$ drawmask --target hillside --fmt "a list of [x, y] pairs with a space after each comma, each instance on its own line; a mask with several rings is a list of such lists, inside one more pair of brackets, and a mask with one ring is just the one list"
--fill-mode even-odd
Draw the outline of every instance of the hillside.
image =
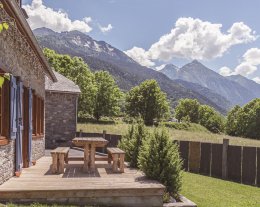
[[119, 87], [124, 90], [128, 90], [133, 87], [148, 79], [156, 79], [163, 91], [166, 92], [173, 105], [181, 98], [193, 98], [198, 99], [201, 103], [210, 105], [222, 113], [226, 113], [226, 108], [221, 105], [216, 104], [215, 102], [192, 90], [186, 88], [175, 81], [172, 80], [165, 75], [157, 71], [140, 65], [129, 57], [123, 52], [103, 41], [97, 41], [85, 34], [77, 31], [57, 33], [49, 29], [43, 28], [33, 30], [41, 46], [50, 48], [61, 54], [68, 54], [72, 56], [77, 56], [82, 57], [85, 62], [89, 65], [92, 70], [107, 70], [114, 76]]

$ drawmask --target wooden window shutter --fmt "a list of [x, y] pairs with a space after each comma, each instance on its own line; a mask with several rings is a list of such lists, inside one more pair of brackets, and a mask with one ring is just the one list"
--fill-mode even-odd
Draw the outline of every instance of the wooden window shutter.
[[10, 138], [12, 139], [16, 139], [17, 127], [17, 84], [16, 77], [12, 76], [11, 75], [10, 84]]

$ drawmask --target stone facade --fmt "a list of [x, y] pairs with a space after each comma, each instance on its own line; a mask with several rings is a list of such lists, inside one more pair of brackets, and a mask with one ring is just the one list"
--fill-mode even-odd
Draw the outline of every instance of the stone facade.
[[6, 181], [14, 175], [15, 169], [15, 141], [11, 141], [8, 145], [0, 146], [0, 185]]
[[46, 140], [46, 148], [50, 149], [55, 148], [58, 146], [71, 146], [71, 141], [75, 136], [76, 132], [77, 114], [77, 104], [78, 94], [74, 94], [54, 92], [46, 92], [45, 111], [45, 127], [46, 136], [45, 134]]
[[[5, 72], [10, 73], [14, 76], [19, 77], [25, 87], [33, 89], [36, 95], [44, 99], [45, 97], [45, 75], [49, 75], [52, 80], [56, 80], [56, 78], [44, 57], [43, 53], [27, 23], [23, 13], [16, 0], [9, 0], [7, 1], [1, 1], [3, 8], [0, 9], [0, 19], [9, 22], [13, 22], [9, 26], [8, 30], [2, 31], [0, 37], [0, 69]], [[0, 185], [15, 174], [15, 159], [16, 161], [15, 152], [16, 151], [15, 144], [15, 140], [10, 140], [7, 145], [0, 146]], [[37, 140], [33, 140], [32, 145], [32, 159], [35, 161], [44, 155], [45, 145], [45, 138]]]
[[33, 139], [32, 144], [32, 160], [35, 161], [39, 159], [45, 155], [45, 139], [43, 138], [39, 138], [41, 139]]

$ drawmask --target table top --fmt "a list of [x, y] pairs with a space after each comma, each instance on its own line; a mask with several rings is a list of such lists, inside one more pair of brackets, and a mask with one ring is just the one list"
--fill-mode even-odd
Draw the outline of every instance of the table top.
[[73, 144], [75, 144], [77, 146], [83, 146], [87, 144], [94, 144], [98, 147], [103, 147], [108, 144], [108, 141], [102, 137], [77, 137], [72, 140]]

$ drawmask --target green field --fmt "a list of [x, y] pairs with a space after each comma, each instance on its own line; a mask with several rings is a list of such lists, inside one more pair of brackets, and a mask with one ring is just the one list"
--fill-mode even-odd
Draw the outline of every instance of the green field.
[[[230, 140], [230, 144], [232, 145], [247, 146], [256, 146], [260, 147], [260, 140], [256, 140], [237, 137], [233, 137], [223, 134], [215, 134], [211, 133], [208, 131], [203, 127], [196, 125], [193, 124], [188, 130], [178, 130], [169, 128], [169, 133], [172, 138], [173, 139], [177, 140], [198, 141], [204, 142], [219, 143], [223, 143], [223, 138], [227, 138]], [[110, 124], [96, 124], [88, 123], [86, 124], [78, 124], [77, 129], [79, 132], [80, 128], [84, 132], [91, 132], [102, 133], [103, 129], [107, 131], [107, 133], [116, 134], [120, 134], [122, 135], [126, 133], [128, 129], [129, 125], [129, 124], [124, 123]]]
[[183, 176], [183, 185], [181, 193], [183, 195], [194, 202], [200, 207], [260, 207], [260, 188], [250, 186], [214, 178], [200, 175], [191, 173], [187, 173], [185, 172]]

